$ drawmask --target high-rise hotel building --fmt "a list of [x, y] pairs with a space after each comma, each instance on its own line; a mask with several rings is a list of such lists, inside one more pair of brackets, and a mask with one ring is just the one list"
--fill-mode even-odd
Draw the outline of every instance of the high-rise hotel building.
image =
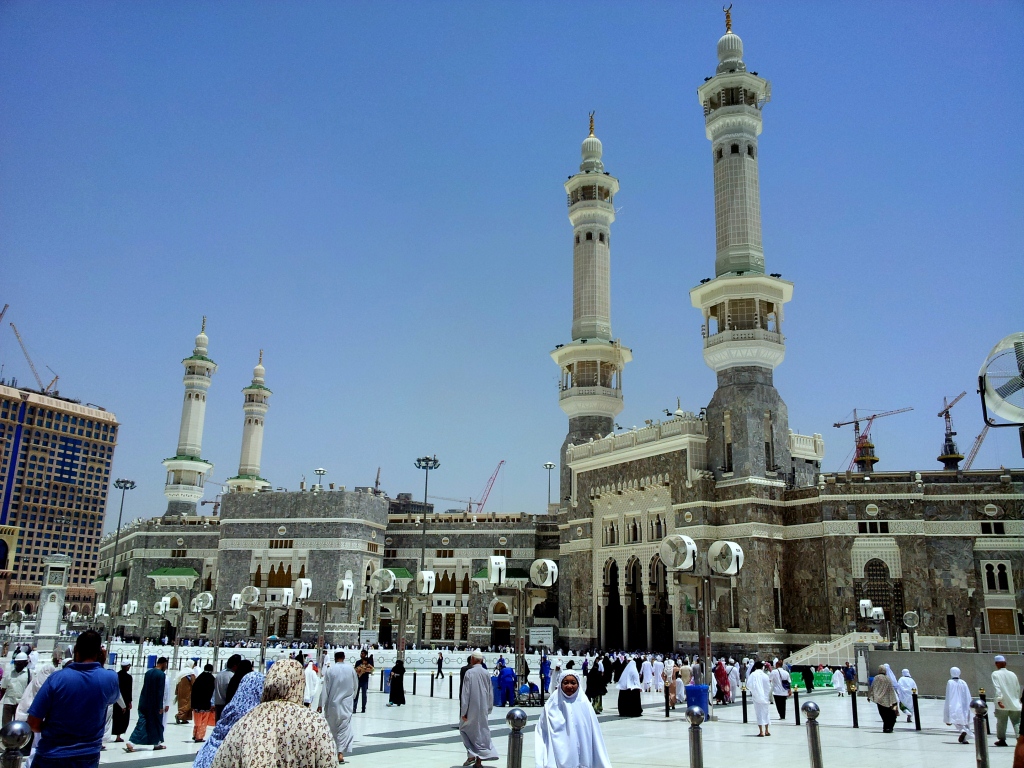
[[114, 414], [94, 405], [84, 405], [65, 398], [0, 384], [0, 585], [2, 610], [18, 609], [30, 614], [36, 612], [45, 556], [60, 553], [74, 558], [66, 601], [68, 609], [91, 613], [96, 602], [92, 583], [97, 575], [98, 553], [111, 477], [110, 473], [119, 425]]

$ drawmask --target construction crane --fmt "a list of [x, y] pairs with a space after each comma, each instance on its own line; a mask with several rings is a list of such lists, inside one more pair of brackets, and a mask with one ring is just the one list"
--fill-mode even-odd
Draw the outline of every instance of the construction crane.
[[950, 402], [944, 397], [944, 408], [937, 415], [945, 420], [945, 432], [942, 453], [937, 460], [943, 463], [945, 470], [956, 471], [959, 467], [959, 462], [963, 460], [963, 455], [959, 453], [957, 446], [953, 438], [957, 434], [952, 428], [952, 422], [950, 412], [953, 406], [967, 394], [964, 390]]
[[[38, 385], [39, 391], [44, 394], [49, 394], [52, 388], [60, 378], [56, 375], [49, 385], [44, 386], [41, 378], [31, 358], [21, 335], [13, 322], [10, 325], [17, 339], [34, 377]], [[7, 307], [5, 305], [5, 312]]]
[[[874, 454], [874, 444], [870, 442], [870, 431], [873, 423], [876, 419], [910, 411], [912, 406], [868, 415], [859, 415], [854, 408], [852, 420], [836, 423], [832, 426], [839, 428], [853, 424], [855, 432], [855, 452], [847, 471], [852, 471], [856, 464], [858, 472], [865, 473], [873, 471], [874, 464], [880, 460]], [[867, 423], [862, 431], [860, 427], [860, 422], [866, 419]]]
[[991, 427], [987, 424], [986, 424], [980, 434], [977, 436], [964, 464], [964, 471], [969, 470], [972, 466], [975, 459], [988, 432]]
[[478, 502], [474, 502], [472, 498], [468, 499], [464, 499], [432, 495], [428, 498], [434, 499], [458, 502], [465, 505], [465, 512], [472, 514], [482, 514], [485, 505], [490, 494], [498, 474], [506, 460], [501, 460], [496, 468], [490, 477]]

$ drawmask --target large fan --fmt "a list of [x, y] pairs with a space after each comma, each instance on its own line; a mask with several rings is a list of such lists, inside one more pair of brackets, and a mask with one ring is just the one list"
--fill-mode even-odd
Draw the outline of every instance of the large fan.
[[530, 575], [531, 579], [536, 586], [543, 587], [547, 587], [551, 586], [557, 581], [558, 571], [558, 566], [554, 561], [546, 559], [538, 559], [533, 562], [530, 569]]
[[354, 583], [351, 577], [351, 572], [349, 571], [344, 579], [339, 579], [336, 590], [336, 598], [341, 601], [346, 601], [351, 599], [354, 593]]
[[260, 595], [260, 590], [257, 586], [248, 585], [240, 591], [240, 600], [242, 604], [247, 606], [255, 604], [258, 602]]
[[1014, 333], [1001, 340], [990, 352], [979, 373], [982, 386], [983, 403], [988, 409], [1004, 419], [1015, 424], [1024, 424], [1024, 333]]
[[203, 611], [209, 610], [214, 605], [214, 595], [210, 592], [203, 592], [198, 594], [195, 599], [198, 610]]
[[162, 615], [166, 612], [165, 604], [163, 600], [159, 600], [154, 603], [153, 608], [153, 612], [157, 615]]
[[906, 627], [910, 629], [916, 628], [919, 624], [919, 615], [914, 611], [909, 611], [903, 614], [903, 622]]
[[713, 543], [708, 551], [709, 564], [714, 572], [721, 575], [735, 575], [741, 569], [743, 561], [743, 552], [741, 547], [735, 542], [719, 540]]
[[396, 580], [394, 573], [389, 569], [381, 569], [374, 572], [370, 578], [370, 584], [372, 589], [378, 593], [384, 593], [392, 591], [395, 588]]
[[97, 603], [96, 610], [95, 614], [97, 618], [102, 617], [107, 615], [106, 607], [106, 603]]
[[435, 587], [435, 573], [432, 571], [419, 571], [416, 575], [416, 589], [418, 594], [424, 595], [433, 594]]
[[694, 570], [697, 552], [697, 545], [690, 537], [674, 534], [665, 538], [659, 545], [659, 552], [661, 560], [669, 570]]

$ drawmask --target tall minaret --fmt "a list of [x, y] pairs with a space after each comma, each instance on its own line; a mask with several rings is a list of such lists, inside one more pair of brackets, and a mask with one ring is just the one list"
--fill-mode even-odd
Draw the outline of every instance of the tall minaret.
[[201, 333], [196, 338], [193, 354], [181, 362], [185, 368], [184, 384], [185, 391], [176, 456], [164, 460], [163, 464], [167, 470], [165, 494], [168, 500], [166, 515], [195, 515], [197, 502], [204, 496], [204, 479], [213, 470], [213, 464], [201, 458], [201, 451], [206, 405], [206, 394], [217, 366], [207, 355], [208, 338], [205, 332], [206, 319], [204, 315]]
[[566, 446], [602, 437], [613, 431], [615, 416], [623, 409], [621, 373], [625, 364], [632, 360], [631, 351], [612, 338], [611, 326], [610, 255], [610, 227], [615, 218], [613, 199], [619, 188], [618, 180], [605, 172], [602, 160], [603, 144], [594, 134], [593, 112], [590, 114], [590, 135], [583, 141], [580, 171], [565, 182], [569, 218], [573, 226], [573, 308], [572, 341], [555, 349], [551, 355], [562, 371], [559, 390], [560, 406], [569, 418], [569, 431], [562, 448], [560, 502], [569, 495], [569, 473], [564, 460]]
[[269, 398], [272, 393], [265, 385], [265, 369], [262, 364], [263, 350], [260, 350], [258, 365], [254, 368], [252, 383], [242, 390], [244, 397], [243, 409], [245, 417], [243, 431], [241, 455], [238, 476], [227, 479], [227, 484], [233, 492], [254, 492], [271, 487], [269, 482], [260, 476], [261, 459], [265, 416], [269, 408]]
[[726, 34], [719, 39], [717, 73], [697, 89], [706, 120], [706, 136], [712, 143], [716, 232], [715, 278], [704, 282], [690, 292], [692, 304], [703, 311], [704, 360], [717, 373], [718, 387], [707, 410], [710, 464], [719, 480], [746, 478], [782, 482], [789, 471], [788, 412], [773, 384], [773, 370], [784, 358], [785, 348], [781, 328], [784, 304], [792, 298], [793, 284], [765, 274], [761, 234], [758, 170], [758, 137], [762, 129], [762, 108], [770, 100], [770, 83], [745, 69], [742, 40], [732, 31], [731, 14], [726, 10]]

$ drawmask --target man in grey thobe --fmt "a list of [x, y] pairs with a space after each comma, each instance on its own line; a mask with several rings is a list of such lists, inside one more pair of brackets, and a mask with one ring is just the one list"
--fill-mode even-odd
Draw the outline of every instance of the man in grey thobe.
[[499, 756], [493, 742], [488, 723], [488, 716], [493, 708], [493, 692], [490, 675], [482, 666], [483, 654], [476, 650], [469, 659], [470, 666], [465, 676], [460, 697], [461, 702], [459, 730], [466, 748], [468, 756], [464, 766], [482, 767], [482, 760], [497, 760]]
[[322, 712], [334, 737], [339, 762], [344, 762], [344, 753], [350, 752], [353, 740], [351, 722], [358, 684], [358, 677], [353, 667], [345, 662], [345, 654], [339, 651], [335, 653], [335, 663], [325, 672], [322, 682], [318, 711]]

